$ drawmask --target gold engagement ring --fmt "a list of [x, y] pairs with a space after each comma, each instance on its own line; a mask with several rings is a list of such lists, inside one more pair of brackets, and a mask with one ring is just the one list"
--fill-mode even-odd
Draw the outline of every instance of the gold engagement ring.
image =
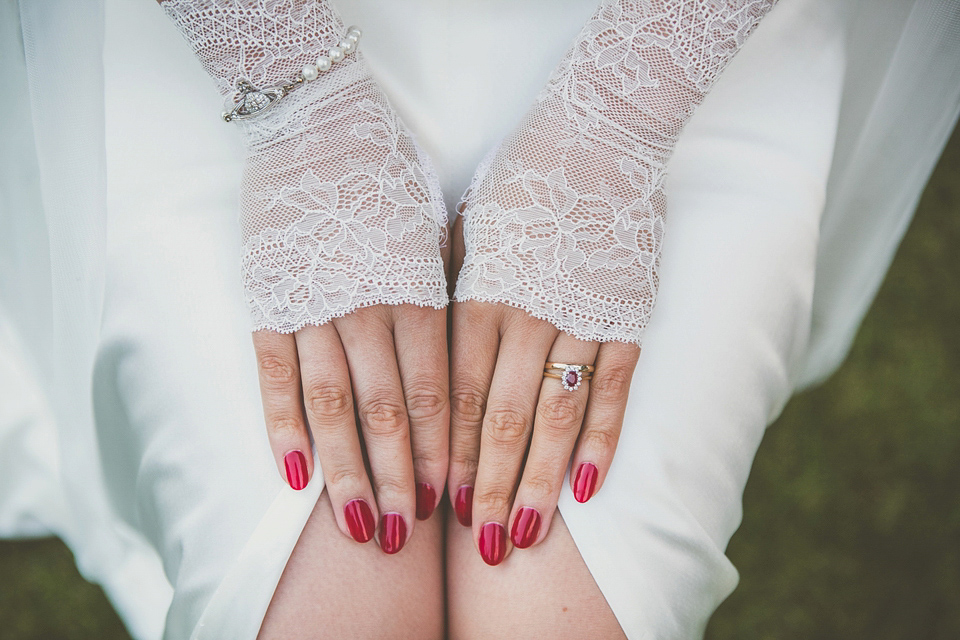
[[573, 391], [577, 390], [583, 381], [591, 379], [595, 370], [595, 366], [582, 364], [570, 364], [554, 362], [546, 362], [543, 375], [545, 377], [560, 379], [564, 389], [568, 391]]

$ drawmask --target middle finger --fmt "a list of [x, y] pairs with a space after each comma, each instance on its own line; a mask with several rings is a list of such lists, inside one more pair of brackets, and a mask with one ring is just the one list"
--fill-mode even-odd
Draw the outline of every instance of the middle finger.
[[365, 447], [371, 470], [376, 500], [381, 515], [378, 540], [383, 551], [390, 554], [399, 552], [411, 535], [415, 508], [414, 476], [408, 418], [401, 385], [393, 337], [388, 315], [375, 308], [369, 308], [356, 311], [334, 321], [340, 334], [347, 360]]
[[505, 557], [507, 545], [505, 528], [531, 431], [542, 378], [543, 365], [558, 331], [547, 322], [535, 319], [523, 312], [509, 313], [504, 329], [481, 430], [479, 461], [473, 503], [473, 527], [478, 549], [486, 564], [497, 565]]
[[373, 494], [364, 464], [360, 442], [354, 416], [352, 395], [347, 364], [340, 339], [333, 323], [319, 326], [308, 325], [295, 334], [300, 361], [304, 403], [328, 494], [340, 529], [361, 543], [367, 542], [373, 537], [376, 519], [371, 509]]

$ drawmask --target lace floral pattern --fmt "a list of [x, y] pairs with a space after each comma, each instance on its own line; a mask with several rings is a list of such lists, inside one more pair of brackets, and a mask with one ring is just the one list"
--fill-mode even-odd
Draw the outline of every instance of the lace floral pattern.
[[606, 0], [581, 32], [521, 124], [482, 165], [463, 199], [465, 257], [454, 299], [499, 302], [518, 307], [583, 340], [640, 342], [655, 302], [666, 205], [663, 189], [667, 163], [683, 126], [719, 75], [776, 0]]
[[[241, 192], [242, 275], [254, 328], [290, 333], [310, 324], [318, 325], [367, 305], [408, 303], [443, 308], [448, 301], [440, 247], [445, 238], [446, 214], [433, 168], [372, 78], [361, 52], [354, 53], [312, 82], [293, 91], [269, 113], [236, 123], [246, 136], [248, 154]], [[301, 68], [338, 43], [347, 30], [327, 2], [308, 0], [168, 0], [162, 5], [227, 98], [231, 99], [241, 78], [260, 88], [296, 78]]]

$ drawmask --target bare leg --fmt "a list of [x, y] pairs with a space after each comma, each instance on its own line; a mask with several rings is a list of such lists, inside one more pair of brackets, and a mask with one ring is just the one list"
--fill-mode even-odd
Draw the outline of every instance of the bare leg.
[[582, 638], [625, 638], [624, 633], [586, 566], [561, 516], [556, 514], [546, 539], [536, 546], [525, 550], [514, 549], [503, 563], [495, 567], [486, 566], [474, 546], [471, 530], [460, 525], [455, 518], [447, 518], [447, 590], [449, 637], [458, 640], [473, 638], [549, 638], [553, 639]]
[[356, 638], [444, 638], [443, 532], [444, 509], [440, 508], [426, 522], [417, 522], [413, 536], [401, 552], [393, 556], [385, 555], [373, 540], [361, 545], [345, 537], [337, 527], [325, 490], [308, 521], [285, 569], [264, 619], [259, 636], [260, 640], [325, 638], [345, 639]]

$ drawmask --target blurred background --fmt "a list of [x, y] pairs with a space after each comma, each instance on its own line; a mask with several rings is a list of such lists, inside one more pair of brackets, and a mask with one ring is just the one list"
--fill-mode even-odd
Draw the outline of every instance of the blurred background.
[[[765, 435], [744, 495], [744, 521], [727, 550], [742, 578], [738, 589], [719, 609], [707, 629], [707, 640], [792, 640], [797, 639], [942, 640], [960, 638], [960, 299], [960, 135], [955, 131], [926, 189], [912, 225], [845, 364], [825, 385], [795, 397]], [[82, 580], [66, 547], [56, 539], [0, 542], [0, 638], [7, 640], [110, 640], [130, 638], [99, 588]]]

